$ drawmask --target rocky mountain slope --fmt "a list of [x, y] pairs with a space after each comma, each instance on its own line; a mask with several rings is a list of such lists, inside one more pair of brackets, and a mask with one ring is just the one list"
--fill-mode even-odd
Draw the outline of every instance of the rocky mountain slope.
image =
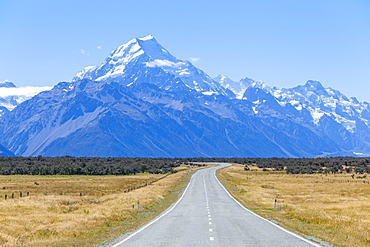
[[0, 132], [3, 137], [2, 144], [17, 155], [32, 156], [40, 155], [49, 156], [71, 155], [75, 156], [186, 157], [206, 156], [221, 157], [305, 157], [368, 154], [370, 150], [368, 121], [370, 116], [368, 103], [360, 103], [355, 98], [349, 99], [336, 90], [325, 88], [318, 82], [310, 81], [304, 85], [289, 89], [272, 88], [260, 82], [247, 78], [236, 83], [224, 76], [219, 76], [213, 79], [188, 61], [183, 61], [174, 57], [151, 36], [138, 39], [134, 39], [119, 47], [109, 55], [101, 65], [89, 67], [78, 73], [71, 82], [61, 82], [51, 90], [43, 92], [24, 102], [0, 118]]

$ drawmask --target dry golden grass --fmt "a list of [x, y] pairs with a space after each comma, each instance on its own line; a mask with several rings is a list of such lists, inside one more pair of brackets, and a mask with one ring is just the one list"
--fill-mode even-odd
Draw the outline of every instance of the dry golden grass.
[[[369, 179], [352, 179], [351, 174], [323, 175], [290, 175], [283, 172], [263, 172], [255, 167], [250, 171], [244, 171], [242, 165], [235, 165], [218, 171], [218, 176], [222, 183], [230, 190], [233, 195], [247, 207], [266, 218], [271, 218], [279, 222], [285, 227], [306, 236], [314, 236], [340, 246], [370, 246], [370, 190]], [[274, 198], [278, 198], [277, 210], [274, 210]]]
[[[125, 193], [128, 188], [142, 185], [164, 176], [149, 174], [130, 176], [0, 176], [0, 246], [92, 246], [109, 240], [114, 237], [137, 228], [157, 215], [177, 199], [179, 193], [170, 193], [171, 190], [181, 190], [186, 183], [186, 178], [190, 176], [190, 168], [183, 168], [184, 170], [166, 177], [147, 186]], [[137, 203], [139, 199], [142, 212], [152, 212], [148, 214], [137, 214]], [[9, 198], [12, 193], [16, 193], [14, 199]], [[23, 197], [19, 199], [19, 192], [23, 192]], [[26, 192], [30, 192], [30, 196], [26, 196]], [[7, 201], [4, 196], [8, 195]]]

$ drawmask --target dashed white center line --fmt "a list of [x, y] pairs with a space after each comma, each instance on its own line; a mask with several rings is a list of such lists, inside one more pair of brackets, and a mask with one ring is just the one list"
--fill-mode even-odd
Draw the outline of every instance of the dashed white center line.
[[[205, 194], [206, 200], [207, 211], [208, 213], [209, 225], [212, 225], [211, 218], [211, 216], [209, 208], [209, 202], [208, 198], [207, 191], [205, 183], [205, 178], [203, 175], [203, 181]], [[210, 237], [210, 241], [214, 241], [214, 237]], [[209, 232], [213, 232], [213, 228], [212, 230], [210, 227]]]

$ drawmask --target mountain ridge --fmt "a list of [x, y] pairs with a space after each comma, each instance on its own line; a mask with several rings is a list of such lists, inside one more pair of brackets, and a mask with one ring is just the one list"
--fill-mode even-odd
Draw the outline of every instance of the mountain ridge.
[[64, 155], [79, 156], [121, 157], [125, 156], [138, 157], [301, 157], [363, 155], [370, 154], [370, 107], [368, 103], [349, 98], [334, 89], [324, 88], [320, 82], [314, 81], [289, 89], [271, 87], [261, 82], [248, 78], [235, 82], [225, 76], [219, 76], [212, 78], [189, 62], [177, 59], [161, 46], [152, 35], [140, 39], [135, 38], [111, 52], [101, 65], [88, 67], [77, 73], [70, 82], [60, 82], [49, 91], [45, 91], [22, 103], [0, 118], [0, 131], [3, 137], [2, 144], [17, 155], [30, 156], [60, 156]]

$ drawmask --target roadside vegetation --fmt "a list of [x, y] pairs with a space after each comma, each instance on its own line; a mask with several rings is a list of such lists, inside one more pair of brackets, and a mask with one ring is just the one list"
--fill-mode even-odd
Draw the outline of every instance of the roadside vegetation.
[[[217, 176], [234, 197], [254, 212], [308, 238], [318, 242], [320, 238], [338, 246], [370, 246], [370, 181], [367, 175], [369, 165], [366, 159], [358, 159], [354, 158], [354, 162], [349, 163], [350, 158], [342, 160], [338, 159], [326, 159], [314, 159], [300, 160], [288, 159], [285, 164], [282, 159], [255, 159], [228, 167], [217, 171]], [[327, 161], [327, 167], [320, 162]], [[302, 172], [291, 172], [290, 168], [295, 168], [292, 170]], [[307, 169], [306, 163], [313, 169]]]
[[348, 173], [363, 174], [370, 173], [370, 158], [366, 157], [332, 157], [328, 158], [191, 158], [181, 159], [182, 162], [214, 162], [244, 164], [247, 170], [249, 165], [254, 165], [267, 170], [267, 169], [275, 171], [284, 171], [290, 174], [307, 174], [322, 173], [326, 174], [341, 173]]
[[128, 175], [146, 172], [156, 174], [162, 174], [175, 172], [173, 168], [178, 167], [181, 163], [179, 160], [166, 158], [104, 158], [76, 157], [67, 156], [61, 157], [45, 157], [40, 156], [36, 157], [0, 157], [0, 175]]
[[[92, 175], [0, 175], [0, 246], [94, 246], [108, 241], [120, 235], [136, 229], [154, 218], [175, 202], [194, 171], [202, 166], [178, 165], [171, 167], [171, 172], [158, 174], [156, 169], [163, 169], [159, 167], [154, 168], [154, 173], [145, 172], [134, 175], [106, 175], [102, 176]], [[138, 200], [140, 200], [140, 214], [138, 214]], [[148, 162], [143, 162], [149, 167]]]
[[[322, 239], [339, 246], [370, 246], [370, 180], [369, 173], [370, 159], [346, 157], [303, 159], [287, 159], [273, 158], [269, 159], [249, 158], [181, 158], [177, 159], [121, 158], [91, 158], [57, 157], [40, 157], [0, 157], [0, 246], [94, 246], [108, 241], [120, 235], [137, 229], [154, 218], [175, 202], [194, 171], [203, 167], [199, 162], [217, 162], [234, 163], [234, 165], [217, 171], [218, 178], [233, 195], [248, 208], [266, 218], [270, 219], [291, 230], [314, 240]], [[142, 213], [138, 214], [138, 201], [139, 199]]]

